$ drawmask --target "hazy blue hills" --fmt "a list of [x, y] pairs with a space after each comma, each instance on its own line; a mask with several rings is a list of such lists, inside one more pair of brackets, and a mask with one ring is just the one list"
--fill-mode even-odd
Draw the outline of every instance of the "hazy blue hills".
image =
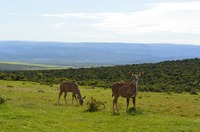
[[135, 44], [127, 43], [104, 43], [82, 42], [78, 43], [62, 42], [48, 42], [26, 41], [0, 41], [0, 61], [4, 61], [21, 62], [30, 63], [59, 65], [80, 67], [89, 66], [110, 65], [114, 65], [142, 63], [150, 63], [163, 61], [170, 60], [177, 60], [189, 58], [200, 58], [200, 46], [188, 45], [163, 44], [141, 44], [133, 43]]

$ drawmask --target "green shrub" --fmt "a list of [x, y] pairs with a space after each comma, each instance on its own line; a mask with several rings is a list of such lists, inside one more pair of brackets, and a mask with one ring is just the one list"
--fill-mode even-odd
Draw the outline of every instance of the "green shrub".
[[2, 104], [6, 102], [6, 100], [4, 98], [0, 96], [0, 104]]
[[191, 90], [193, 91], [190, 91], [190, 94], [194, 95], [198, 95], [198, 94], [195, 90]]
[[13, 88], [15, 87], [11, 85], [7, 85], [7, 87]]
[[133, 116], [143, 114], [143, 111], [142, 110], [138, 108], [139, 109], [133, 108], [129, 108], [127, 112], [129, 115], [135, 115]]
[[[86, 111], [88, 112], [92, 112], [99, 111], [101, 109], [105, 109], [105, 107], [104, 103], [103, 103], [100, 101], [98, 101], [92, 97], [91, 96], [91, 100], [87, 102], [88, 107]], [[103, 106], [103, 107], [102, 108], [102, 106]]]

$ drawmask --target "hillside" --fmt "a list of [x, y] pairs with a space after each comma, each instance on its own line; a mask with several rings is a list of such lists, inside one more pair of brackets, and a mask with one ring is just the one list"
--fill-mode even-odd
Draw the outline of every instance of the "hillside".
[[188, 59], [172, 61], [168, 61], [156, 63], [151, 63], [137, 64], [118, 66], [105, 67], [87, 68], [71, 69], [73, 68], [67, 69], [54, 70], [26, 71], [10, 71], [0, 72], [0, 79], [7, 80], [25, 80], [44, 83], [45, 84], [58, 84], [64, 81], [76, 81], [80, 85], [104, 87], [107, 88], [111, 86], [113, 82], [120, 81], [124, 81], [129, 82], [133, 79], [128, 74], [129, 70], [135, 73], [141, 72], [145, 72], [144, 76], [141, 77], [140, 82], [140, 91], [168, 92], [175, 92], [180, 93], [184, 91], [189, 92], [196, 91], [200, 91], [200, 69], [199, 71], [200, 63], [200, 59], [197, 58], [193, 59]]
[[162, 44], [147, 44], [115, 43], [80, 43], [51, 42], [19, 41], [0, 41], [0, 61], [25, 62], [27, 63], [46, 64], [73, 67], [86, 67], [107, 65], [121, 65], [130, 64], [147, 63], [151, 63], [169, 60], [177, 60], [189, 58], [196, 58], [200, 57], [200, 46], [184, 45]]
[[12, 62], [6, 62], [0, 61], [0, 71], [4, 71], [17, 70], [41, 70], [54, 69], [65, 68], [63, 67], [62, 67], [50, 65], [34, 64], [28, 63]]

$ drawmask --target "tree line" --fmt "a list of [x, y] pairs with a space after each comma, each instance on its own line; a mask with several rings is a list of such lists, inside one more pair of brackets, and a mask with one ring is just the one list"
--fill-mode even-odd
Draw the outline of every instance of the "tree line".
[[21, 81], [19, 80], [28, 81], [39, 82], [45, 84], [53, 85], [54, 84], [58, 84], [64, 81], [72, 81], [76, 82], [80, 85], [95, 87], [99, 87], [110, 88], [113, 82], [120, 81], [130, 82], [133, 79], [129, 76], [128, 72], [130, 71], [134, 73], [144, 72], [144, 75], [140, 78], [139, 83], [139, 91], [156, 92], [175, 92], [180, 93], [185, 92], [200, 91], [200, 58], [195, 58], [193, 59], [186, 59], [182, 60], [168, 61], [156, 63], [148, 63], [138, 64], [124, 65], [105, 67], [98, 67], [73, 69], [73, 68], [66, 69], [48, 70], [40, 70], [18, 71], [4, 71], [0, 72], [0, 79], [5, 80]]

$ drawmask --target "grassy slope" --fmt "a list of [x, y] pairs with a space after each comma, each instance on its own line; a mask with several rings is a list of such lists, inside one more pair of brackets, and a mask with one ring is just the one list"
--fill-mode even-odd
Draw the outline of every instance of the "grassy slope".
[[34, 64], [27, 63], [15, 62], [10, 62], [0, 61], [0, 70], [39, 70], [52, 69], [61, 68], [61, 67], [50, 65]]
[[[105, 102], [105, 109], [98, 112], [91, 113], [89, 112], [84, 112], [88, 105], [80, 106], [71, 104], [71, 93], [68, 94], [68, 105], [65, 104], [62, 96], [59, 106], [55, 105], [57, 101], [58, 91], [56, 85], [52, 87], [36, 84], [38, 83], [20, 82], [0, 81], [0, 96], [6, 99], [6, 103], [0, 106], [0, 130], [3, 131], [65, 131], [200, 131], [200, 95], [179, 94], [145, 93], [139, 93], [137, 100], [137, 111], [132, 114], [125, 113], [125, 98], [119, 98], [120, 114], [112, 114], [112, 104], [111, 89], [102, 89], [98, 88], [94, 89], [90, 89], [90, 87], [80, 87], [82, 94], [87, 96], [85, 100], [87, 102], [92, 97], [96, 98], [99, 101]], [[43, 90], [44, 92], [39, 92], [39, 90]]]

